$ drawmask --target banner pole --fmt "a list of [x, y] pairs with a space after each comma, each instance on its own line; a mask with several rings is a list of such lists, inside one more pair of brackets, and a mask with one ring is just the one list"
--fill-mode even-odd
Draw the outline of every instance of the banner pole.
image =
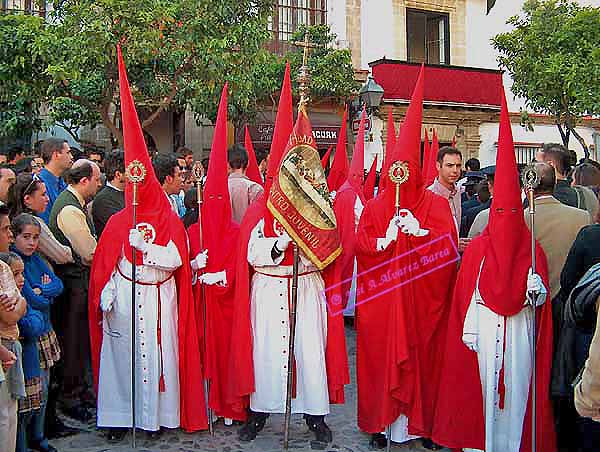
[[284, 451], [288, 451], [289, 439], [289, 434], [291, 414], [291, 407], [293, 387], [294, 369], [294, 348], [296, 317], [296, 310], [298, 295], [299, 259], [299, 249], [297, 244], [293, 241], [293, 270], [291, 288], [291, 299], [289, 319], [288, 363], [287, 366], [287, 382], [286, 401], [284, 425], [284, 438], [283, 445]]
[[[202, 182], [203, 174], [203, 168], [200, 162], [195, 162], [192, 168], [192, 173], [196, 183], [198, 210], [199, 240], [199, 248], [200, 252], [204, 251], [203, 241], [202, 218], [203, 190]], [[202, 305], [203, 325], [203, 344], [202, 344], [204, 363], [204, 371], [206, 372], [206, 361], [207, 315], [207, 311], [205, 291], [204, 285], [198, 279], [197, 284], [200, 284], [200, 296]], [[207, 415], [210, 436], [214, 435], [212, 409], [211, 411], [209, 403], [210, 391], [210, 380], [204, 375], [205, 408]], [[201, 269], [197, 273], [202, 274]]]
[[[136, 249], [132, 247], [131, 263], [132, 267], [131, 274], [131, 365], [131, 401], [132, 423], [132, 448], [136, 449], [136, 351], [136, 268], [137, 262], [136, 253]], [[126, 167], [126, 178], [133, 185], [132, 189], [132, 229], [137, 229], [137, 214], [138, 196], [137, 192], [138, 184], [144, 180], [146, 174], [146, 170], [143, 164], [139, 160], [134, 160]]]

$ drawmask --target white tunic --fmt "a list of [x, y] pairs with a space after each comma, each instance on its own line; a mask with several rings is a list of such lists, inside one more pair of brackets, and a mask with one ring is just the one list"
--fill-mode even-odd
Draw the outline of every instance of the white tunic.
[[[485, 452], [520, 452], [524, 418], [528, 401], [532, 371], [532, 320], [533, 308], [526, 304], [518, 314], [506, 318], [495, 313], [487, 307], [480, 294], [477, 283], [464, 323], [463, 342], [468, 346], [474, 344], [478, 349], [478, 359], [485, 413]], [[505, 408], [500, 410], [498, 387], [503, 358], [504, 358], [505, 386]], [[505, 350], [503, 354], [505, 325], [506, 321], [506, 339]], [[463, 449], [467, 451], [474, 451], [477, 449]], [[544, 301], [538, 301], [539, 306]]]
[[[280, 265], [283, 255], [273, 261], [271, 251], [277, 239], [263, 236], [264, 221], [261, 220], [253, 230], [248, 245], [248, 261], [255, 269], [251, 289], [251, 316], [253, 335], [253, 353], [255, 380], [255, 392], [251, 395], [250, 406], [253, 411], [268, 413], [283, 413], [285, 409], [288, 370], [289, 300], [291, 296], [291, 278], [281, 277], [292, 275], [292, 267]], [[295, 338], [296, 382], [296, 398], [292, 400], [292, 412], [314, 415], [324, 415], [329, 413], [329, 400], [325, 356], [327, 332], [327, 311], [323, 280], [316, 268], [301, 252], [299, 273], [312, 272], [298, 279], [298, 297]]]
[[[167, 281], [160, 285], [162, 362], [165, 385], [165, 392], [159, 393], [161, 356], [159, 352], [157, 331], [158, 311], [158, 290], [156, 285], [136, 285], [136, 427], [153, 432], [161, 427], [176, 428], [180, 423], [180, 412], [178, 354], [178, 320], [176, 284], [174, 277], [168, 278], [183, 263], [174, 242], [170, 241], [166, 247], [148, 244], [148, 252], [144, 253], [143, 264], [136, 267], [136, 280], [146, 283], [155, 283]], [[112, 302], [112, 308], [103, 314], [103, 340], [100, 359], [97, 425], [104, 427], [132, 427], [131, 406], [131, 280], [131, 264], [122, 256], [118, 265], [124, 277], [115, 269], [101, 295], [101, 305], [106, 306]]]

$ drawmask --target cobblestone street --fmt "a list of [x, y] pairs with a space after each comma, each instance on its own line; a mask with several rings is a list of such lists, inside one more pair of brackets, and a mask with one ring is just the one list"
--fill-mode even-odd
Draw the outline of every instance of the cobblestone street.
[[[282, 450], [283, 426], [283, 415], [270, 416], [265, 428], [254, 441], [247, 443], [239, 442], [237, 435], [238, 426], [225, 427], [221, 421], [216, 424], [214, 438], [206, 432], [188, 434], [180, 430], [165, 431], [159, 440], [149, 441], [143, 432], [138, 431], [137, 449], [141, 452], [183, 452], [194, 451], [227, 452], [266, 452]], [[313, 433], [309, 432], [300, 414], [292, 417], [290, 450], [299, 451], [323, 450], [334, 452], [364, 452], [372, 450], [369, 445], [370, 436], [358, 431], [356, 417], [355, 350], [355, 329], [346, 327], [347, 345], [350, 359], [351, 383], [346, 389], [346, 404], [342, 406], [332, 406], [332, 411], [326, 420], [333, 433], [334, 441], [328, 445], [315, 442]], [[129, 435], [120, 443], [108, 443], [104, 437], [95, 427], [93, 422], [86, 426], [69, 422], [84, 429], [83, 433], [69, 438], [53, 441], [52, 444], [61, 452], [73, 452], [77, 451], [94, 452], [114, 451], [123, 452], [131, 450], [131, 436]], [[394, 445], [393, 450], [406, 452], [425, 451], [419, 439], [403, 445]]]

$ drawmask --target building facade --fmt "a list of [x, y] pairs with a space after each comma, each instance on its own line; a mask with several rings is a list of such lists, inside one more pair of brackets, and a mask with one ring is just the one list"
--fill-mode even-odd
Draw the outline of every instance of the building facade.
[[[499, 71], [496, 52], [490, 41], [493, 36], [511, 29], [506, 23], [508, 18], [520, 12], [524, 1], [506, 0], [497, 3], [487, 0], [330, 0], [329, 10], [332, 29], [352, 50], [353, 61], [357, 69], [369, 70], [384, 89], [384, 97], [378, 114], [373, 119], [373, 141], [367, 144], [369, 156], [365, 163], [367, 168], [376, 154], [382, 154], [385, 134], [385, 118], [388, 108], [392, 108], [397, 126], [403, 117], [415, 82], [415, 66], [426, 63], [426, 79], [423, 129], [436, 130], [442, 143], [449, 143], [454, 139], [465, 157], [478, 157], [484, 165], [494, 163], [496, 154], [500, 103], [499, 88], [502, 82], [506, 90], [518, 160], [523, 163], [531, 160], [536, 150], [545, 142], [561, 142], [560, 134], [550, 117], [533, 113], [534, 131], [529, 131], [520, 125], [520, 110], [526, 108], [525, 102], [511, 94], [512, 81], [508, 74]], [[583, 120], [577, 129], [590, 147], [592, 157], [598, 159], [597, 150], [600, 143], [600, 123], [598, 119], [588, 118]], [[583, 154], [580, 144], [572, 140], [570, 145], [582, 158]], [[581, 3], [600, 6], [600, 0], [588, 0]]]

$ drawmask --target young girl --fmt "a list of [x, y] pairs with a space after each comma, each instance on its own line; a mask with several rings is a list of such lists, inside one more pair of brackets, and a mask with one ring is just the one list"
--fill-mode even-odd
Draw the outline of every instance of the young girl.
[[17, 431], [17, 400], [25, 396], [25, 385], [22, 367], [22, 353], [21, 346], [18, 340], [19, 334], [18, 322], [26, 312], [26, 303], [19, 291], [23, 281], [23, 264], [20, 258], [13, 253], [0, 253], [1, 267], [1, 276], [0, 291], [2, 295], [0, 305], [0, 360], [3, 364], [0, 368], [0, 452], [11, 452], [15, 450], [15, 446]]
[[37, 252], [41, 230], [40, 224], [34, 216], [24, 213], [13, 219], [12, 227], [15, 238], [13, 249], [24, 261], [24, 283], [22, 292], [27, 302], [29, 310], [40, 312], [43, 321], [41, 329], [35, 336], [33, 329], [27, 345], [23, 344], [24, 352], [26, 347], [32, 353], [24, 361], [25, 378], [29, 381], [33, 381], [35, 386], [31, 396], [28, 390], [28, 396], [19, 406], [19, 426], [17, 452], [27, 451], [27, 447], [36, 451], [51, 452], [56, 450], [49, 445], [44, 432], [44, 423], [45, 411], [48, 394], [48, 384], [49, 370], [60, 357], [60, 351], [50, 318], [50, 308], [54, 300], [63, 290], [62, 282], [57, 278]]
[[34, 215], [39, 222], [41, 229], [40, 240], [37, 252], [43, 255], [53, 264], [64, 264], [73, 262], [72, 252], [70, 248], [60, 243], [54, 236], [49, 228], [39, 216], [46, 210], [49, 200], [44, 182], [36, 176], [26, 173], [22, 173], [17, 176], [16, 182], [9, 193], [9, 203], [11, 206], [11, 217], [15, 217], [22, 213], [28, 213]]

